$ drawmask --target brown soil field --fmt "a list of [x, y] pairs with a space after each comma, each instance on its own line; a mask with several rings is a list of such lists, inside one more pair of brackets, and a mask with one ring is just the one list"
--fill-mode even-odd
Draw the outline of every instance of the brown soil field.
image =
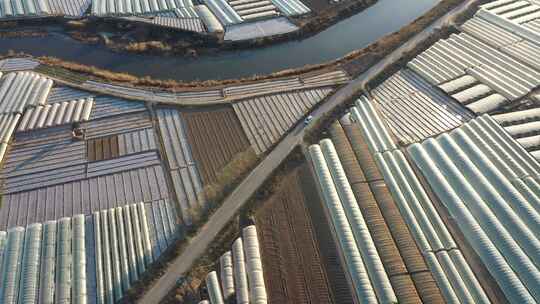
[[262, 257], [266, 284], [269, 295], [269, 303], [282, 304], [289, 303], [293, 304], [310, 303], [332, 303], [329, 288], [329, 284], [321, 262], [321, 257], [313, 230], [313, 226], [306, 207], [306, 200], [300, 184], [300, 169], [298, 168], [287, 175], [282, 181], [278, 191], [270, 197], [256, 213], [256, 220], [260, 237]]
[[[330, 127], [329, 132], [336, 146], [336, 150], [345, 167], [345, 172], [351, 182], [351, 186], [356, 197], [361, 211], [365, 218], [378, 251], [400, 303], [445, 303], [441, 293], [417, 245], [389, 191], [361, 133], [358, 125], [342, 125], [337, 121]], [[354, 177], [360, 171], [366, 179]]]
[[115, 158], [119, 156], [118, 136], [116, 135], [108, 137], [102, 138], [91, 139], [87, 141], [87, 157], [89, 161], [98, 161], [111, 159]]
[[200, 111], [188, 111], [182, 113], [187, 125], [187, 135], [192, 147], [193, 154], [195, 159], [200, 166], [199, 168], [204, 183], [208, 184], [216, 182], [218, 173], [222, 169], [232, 160], [235, 155], [248, 149], [250, 145], [237, 117], [232, 107], [227, 106]]
[[353, 150], [344, 131], [339, 122], [335, 122], [331, 127], [329, 131], [346, 174], [359, 205], [361, 211], [366, 221], [374, 242], [398, 299], [399, 303], [417, 304], [422, 302], [414, 284], [411, 276], [399, 251], [386, 222], [372, 193], [368, 182], [366, 182], [363, 172], [357, 160]]

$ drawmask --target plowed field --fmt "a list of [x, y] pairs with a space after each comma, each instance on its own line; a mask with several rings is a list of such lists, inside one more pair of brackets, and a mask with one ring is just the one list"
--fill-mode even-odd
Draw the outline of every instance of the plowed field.
[[187, 125], [187, 135], [192, 147], [193, 156], [200, 167], [199, 168], [204, 184], [208, 184], [216, 181], [217, 175], [222, 168], [229, 163], [236, 154], [244, 151], [249, 148], [249, 143], [245, 134], [235, 113], [231, 107], [221, 107], [203, 111], [187, 111], [182, 113]]
[[262, 248], [261, 248], [266, 285], [269, 295], [269, 303], [283, 304], [288, 303], [294, 304], [307, 303], [332, 303], [329, 285], [313, 229], [313, 225], [306, 207], [306, 201], [299, 178], [300, 170], [296, 170], [289, 174], [280, 186], [279, 191], [270, 198], [256, 214], [257, 223]]

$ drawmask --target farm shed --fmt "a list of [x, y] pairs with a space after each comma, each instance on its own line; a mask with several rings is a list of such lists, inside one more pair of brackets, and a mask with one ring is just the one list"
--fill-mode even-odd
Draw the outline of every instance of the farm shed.
[[256, 226], [252, 225], [242, 229], [242, 237], [244, 245], [244, 251], [249, 290], [250, 298], [250, 302], [256, 304], [263, 304], [267, 303], [267, 296], [262, 265], [260, 249]]
[[90, 119], [93, 120], [115, 115], [125, 115], [127, 114], [145, 112], [147, 109], [145, 103], [128, 101], [124, 99], [103, 95], [97, 95], [94, 99], [93, 107], [91, 113]]
[[[441, 293], [416, 244], [411, 233], [389, 191], [381, 176], [367, 145], [359, 129], [358, 123], [352, 123], [345, 118], [338, 122], [334, 123], [330, 130], [332, 140], [336, 145], [336, 149], [359, 206], [365, 218], [373, 239], [389, 277], [399, 302], [408, 303], [444, 303]], [[364, 179], [355, 179], [359, 172], [363, 174]]]
[[396, 302], [397, 300], [389, 279], [373, 241], [371, 234], [359, 207], [336, 151], [331, 140], [325, 139], [320, 142], [321, 149], [325, 158], [337, 191], [347, 219], [351, 228], [366, 267], [370, 280], [371, 281], [379, 302], [388, 303]]
[[523, 23], [522, 26], [532, 31], [537, 33], [540, 32], [540, 19], [535, 19], [528, 22]]
[[206, 279], [206, 283], [210, 299], [210, 303], [213, 304], [224, 304], [224, 300], [222, 294], [220, 285], [216, 271], [212, 271], [207, 275]]
[[96, 90], [105, 94], [110, 94], [114, 96], [146, 101], [149, 100], [171, 104], [190, 104], [203, 105], [221, 103], [228, 103], [237, 100], [264, 95], [273, 94], [278, 94], [292, 91], [337, 86], [348, 82], [350, 78], [344, 70], [336, 70], [313, 74], [313, 73], [300, 75], [296, 77], [290, 77], [261, 81], [247, 84], [227, 86], [223, 88], [216, 88], [199, 91], [188, 91], [175, 93], [162, 91], [153, 91], [137, 88], [97, 82], [90, 80], [85, 81], [82, 85], [90, 90]]
[[92, 3], [92, 0], [44, 0], [48, 1], [50, 9], [52, 14], [56, 15], [60, 15], [68, 17], [82, 17], [87, 11]]
[[300, 28], [285, 17], [276, 17], [269, 19], [265, 19], [237, 24], [228, 26], [224, 36], [224, 41], [240, 41], [272, 36], [281, 35], [297, 31]]
[[9, 73], [3, 77], [0, 71], [0, 77], [2, 81], [0, 88], [0, 163], [4, 160], [5, 154], [7, 150], [18, 123], [21, 119], [24, 111], [28, 106], [40, 105], [44, 104], [52, 84], [51, 80], [34, 73], [27, 72]]
[[93, 98], [89, 98], [60, 102], [62, 103], [49, 104], [28, 109], [24, 114], [18, 127], [16, 132], [28, 131], [47, 127], [51, 127], [66, 124], [70, 124], [76, 122], [80, 122], [89, 120], [94, 101]]
[[[440, 40], [407, 64], [407, 66], [434, 85], [440, 85], [468, 74], [510, 100], [515, 100], [526, 95], [534, 88], [539, 85], [540, 77], [539, 71], [506, 54], [503, 49], [499, 50], [465, 32], [459, 34], [452, 34], [447, 40]], [[507, 52], [514, 55], [520, 52], [520, 47], [514, 45]]]
[[351, 79], [343, 70], [337, 70], [322, 73], [314, 74], [301, 75], [297, 77], [291, 77], [247, 84], [229, 86], [224, 88], [222, 94], [227, 97], [236, 99], [239, 98], [244, 98], [252, 96], [286, 92], [311, 88], [316, 88], [330, 86], [336, 86], [345, 83]]
[[[533, 107], [521, 110], [517, 110], [491, 116], [513, 137], [513, 138], [535, 157], [539, 161], [540, 157], [538, 150], [540, 150], [540, 141], [539, 143], [540, 127], [538, 123], [540, 116], [540, 108]], [[528, 101], [524, 102], [528, 104]]]
[[244, 247], [242, 238], [240, 237], [234, 241], [232, 249], [233, 257], [233, 263], [235, 286], [236, 300], [238, 304], [249, 304], [249, 295], [247, 274], [245, 260]]
[[93, 93], [88, 92], [69, 87], [68, 86], [54, 85], [51, 89], [47, 98], [47, 103], [50, 104], [68, 101], [68, 102], [73, 100], [91, 98], [95, 96]]
[[222, 25], [214, 14], [210, 11], [206, 5], [196, 5], [194, 8], [197, 14], [203, 22], [210, 33], [217, 33], [224, 32], [224, 29]]
[[[534, 88], [538, 86], [540, 78], [539, 40], [536, 36], [540, 30], [533, 25], [539, 21], [540, 6], [530, 1], [495, 1], [482, 6], [475, 16], [460, 26], [461, 34], [457, 35], [453, 34], [449, 39], [440, 40], [410, 62], [407, 66], [423, 78], [435, 85], [447, 95], [443, 94], [434, 87], [430, 90], [437, 96], [442, 96], [442, 106], [446, 108], [454, 107], [454, 99], [476, 114], [495, 113], [495, 117], [500, 116], [502, 125], [522, 146], [535, 155], [540, 157], [538, 137], [539, 126], [535, 117], [530, 117], [530, 113], [535, 113]], [[452, 127], [457, 127], [472, 116], [462, 109], [463, 116], [470, 116]], [[397, 77], [397, 73], [385, 82]], [[427, 124], [431, 128], [433, 119]], [[410, 107], [409, 102], [405, 107]]]
[[350, 119], [360, 125], [360, 129], [369, 146], [372, 153], [396, 149], [396, 146], [393, 139], [385, 126], [383, 121], [369, 100], [364, 96], [363, 96], [355, 102], [356, 106], [350, 109]]
[[0, 113], [20, 113], [22, 114], [26, 107], [29, 106], [43, 105], [46, 101], [48, 95], [53, 84], [52, 80], [32, 72], [19, 72], [15, 73], [7, 73], [2, 79], [2, 83], [0, 86]]
[[540, 34], [531, 29], [526, 25], [537, 22], [540, 18], [540, 5], [533, 0], [531, 1], [521, 1], [515, 0], [502, 2], [496, 1], [482, 5], [476, 15], [490, 22], [494, 23], [527, 39], [535, 40], [536, 42], [540, 42]]
[[230, 298], [235, 293], [233, 263], [232, 253], [233, 252], [229, 251], [225, 253], [220, 257], [220, 271], [219, 269], [221, 284], [222, 282], [222, 290], [223, 298], [226, 299]]
[[483, 19], [475, 17], [470, 19], [462, 25], [460, 26], [460, 30], [469, 34], [473, 36], [498, 48], [514, 44], [521, 41], [523, 39], [521, 37], [498, 26], [497, 24], [491, 23]]
[[[155, 204], [159, 209], [148, 209], [147, 214], [151, 222], [167, 229], [167, 234], [157, 231], [150, 235], [155, 244], [152, 250], [157, 253], [164, 251], [173, 239], [167, 236], [179, 224], [173, 202], [167, 172], [162, 161], [159, 135], [154, 128], [148, 111], [144, 103], [128, 101], [115, 97], [96, 95], [67, 87], [54, 87], [49, 99], [47, 93], [19, 94], [17, 99], [36, 105], [13, 118], [21, 117], [11, 147], [0, 173], [3, 181], [2, 190], [4, 201], [0, 209], [0, 229], [8, 229], [80, 214], [90, 215], [101, 210], [142, 202]], [[31, 80], [41, 81], [48, 92], [50, 81], [30, 73], [10, 73], [13, 84], [9, 87], [10, 82], [3, 82], [7, 89], [0, 89], [1, 94], [15, 94], [11, 89], [32, 85]], [[70, 123], [78, 120], [85, 131], [85, 140], [73, 140]], [[0, 123], [15, 127], [12, 119], [1, 119]], [[19, 76], [26, 76], [21, 84], [15, 83]], [[36, 97], [50, 103], [35, 102]], [[17, 103], [12, 103], [9, 108], [17, 107]], [[81, 99], [69, 100], [73, 96]], [[8, 146], [5, 139], [3, 147]], [[182, 188], [175, 192], [181, 193]]]
[[331, 174], [321, 149], [318, 145], [313, 145], [309, 147], [309, 155], [315, 170], [321, 192], [332, 222], [340, 248], [340, 252], [346, 264], [346, 270], [352, 281], [356, 298], [365, 303], [377, 303], [377, 298], [371, 281], [367, 272], [365, 264], [362, 260], [362, 256], [356, 242], [350, 225], [347, 219], [337, 191], [333, 182]]
[[206, 31], [203, 21], [197, 17], [176, 17], [154, 16], [147, 16], [143, 17], [137, 16], [129, 16], [122, 19], [137, 22], [142, 22], [158, 26], [165, 28], [169, 28], [178, 30], [194, 32], [199, 33], [205, 33]]

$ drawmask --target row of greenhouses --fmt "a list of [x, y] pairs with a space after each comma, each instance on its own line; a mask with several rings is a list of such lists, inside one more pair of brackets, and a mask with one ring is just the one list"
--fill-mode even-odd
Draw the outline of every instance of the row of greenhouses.
[[232, 251], [228, 251], [221, 256], [218, 263], [219, 269], [208, 274], [206, 278], [206, 283], [209, 299], [200, 303], [220, 304], [229, 303], [231, 298], [235, 298], [237, 304], [264, 304], [268, 303], [268, 298], [266, 290], [259, 243], [256, 226], [252, 225], [242, 229], [242, 237], [234, 241]]
[[168, 229], [155, 225], [148, 213], [165, 206], [141, 203], [97, 212], [90, 216], [80, 215], [42, 223], [35, 223], [25, 227], [16, 227], [0, 232], [0, 276], [3, 282], [0, 286], [0, 302], [8, 304], [23, 303], [114, 303], [121, 298], [134, 282], [143, 275], [152, 262], [160, 256], [152, 248], [157, 245], [155, 235], [162, 232], [172, 239], [178, 233], [173, 222]]
[[457, 224], [470, 245], [482, 261], [510, 303], [533, 303], [539, 301], [539, 291], [538, 253], [540, 248], [538, 239], [540, 202], [538, 196], [540, 187], [535, 177], [539, 174], [540, 164], [501, 128], [491, 117], [485, 115], [467, 123], [453, 131], [411, 146], [407, 148], [414, 163], [418, 166], [432, 188]]
[[[352, 128], [358, 128], [369, 148], [397, 206], [432, 274], [447, 303], [491, 303], [449, 231], [408, 162], [393, 139], [368, 99], [364, 97], [351, 110], [350, 119]], [[362, 302], [381, 303], [397, 302], [394, 291], [379, 257], [379, 252], [371, 240], [372, 236], [366, 225], [340, 160], [331, 140], [326, 139], [309, 148], [309, 153], [329, 215], [342, 254], [357, 298]]]

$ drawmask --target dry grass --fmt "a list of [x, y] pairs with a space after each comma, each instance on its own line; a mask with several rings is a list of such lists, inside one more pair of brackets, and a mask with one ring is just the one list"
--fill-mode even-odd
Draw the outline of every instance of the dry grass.
[[320, 72], [334, 70], [334, 66], [327, 64], [310, 65], [297, 69], [288, 69], [266, 75], [254, 75], [250, 77], [236, 79], [220, 80], [211, 80], [186, 82], [168, 79], [166, 80], [155, 79], [148, 77], [139, 77], [126, 73], [113, 72], [93, 66], [88, 66], [73, 62], [66, 61], [53, 57], [47, 56], [43, 56], [38, 58], [41, 63], [48, 66], [65, 69], [70, 72], [81, 73], [86, 77], [98, 81], [110, 83], [116, 83], [122, 85], [143, 87], [173, 91], [202, 88], [217, 87], [228, 85], [242, 84], [247, 83], [278, 78], [294, 76], [301, 74], [312, 72]]
[[172, 50], [171, 46], [160, 41], [147, 41], [145, 42], [133, 42], [128, 44], [125, 48], [126, 51], [138, 53], [145, 53], [151, 51], [162, 51], [167, 52]]
[[90, 75], [100, 78], [110, 80], [110, 81], [121, 82], [133, 83], [140, 79], [135, 76], [125, 73], [118, 73], [98, 68], [93, 66], [89, 66], [72, 62], [66, 62], [56, 58], [52, 57], [45, 57], [39, 57], [39, 61], [44, 64], [57, 67], [60, 67], [68, 70]]
[[238, 182], [239, 178], [246, 174], [258, 161], [259, 159], [251, 147], [246, 150], [246, 151], [239, 153], [233, 157], [233, 159], [217, 174], [216, 181], [205, 186], [203, 191], [206, 199], [212, 202], [216, 202], [220, 200], [223, 194], [227, 192]]
[[346, 55], [335, 63], [341, 63], [347, 71], [353, 75], [358, 75], [364, 72], [394, 50], [401, 46], [403, 42], [411, 38], [415, 35], [419, 33], [445, 14], [465, 1], [463, 0], [443, 0], [424, 15], [418, 18], [408, 25], [402, 28], [398, 31], [387, 35], [381, 38], [364, 49], [354, 51]]

